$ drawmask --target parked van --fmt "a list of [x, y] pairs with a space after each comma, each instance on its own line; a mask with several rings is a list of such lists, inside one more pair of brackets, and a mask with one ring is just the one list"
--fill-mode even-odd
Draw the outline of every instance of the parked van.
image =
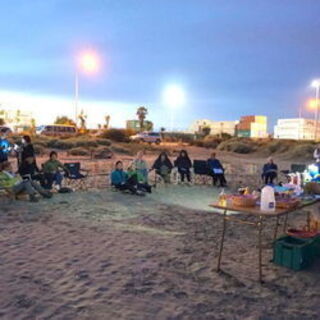
[[77, 134], [77, 130], [75, 126], [71, 125], [44, 125], [37, 127], [36, 132], [36, 133], [40, 135], [53, 136], [73, 136]]

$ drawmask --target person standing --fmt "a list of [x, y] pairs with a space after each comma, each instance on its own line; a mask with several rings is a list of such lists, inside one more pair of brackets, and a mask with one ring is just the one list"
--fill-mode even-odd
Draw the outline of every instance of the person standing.
[[30, 136], [26, 135], [24, 137], [23, 135], [22, 142], [21, 159], [22, 161], [26, 159], [27, 157], [31, 157], [35, 158], [35, 153], [34, 149]]
[[8, 157], [11, 147], [9, 142], [7, 139], [7, 135], [4, 131], [1, 135], [0, 140], [0, 163], [6, 162], [8, 161]]
[[181, 182], [185, 182], [185, 176], [190, 184], [191, 181], [191, 177], [190, 170], [192, 166], [192, 163], [190, 159], [186, 150], [181, 150], [179, 155], [175, 161], [174, 164], [177, 168], [181, 178]]

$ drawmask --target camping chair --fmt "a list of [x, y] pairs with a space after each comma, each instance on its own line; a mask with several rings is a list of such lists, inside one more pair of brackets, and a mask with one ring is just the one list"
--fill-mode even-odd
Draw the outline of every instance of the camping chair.
[[65, 163], [64, 165], [66, 169], [65, 172], [65, 178], [68, 186], [70, 187], [74, 187], [75, 189], [86, 190], [87, 190], [87, 186], [88, 170], [82, 169], [81, 166], [80, 162], [76, 162], [74, 163]]
[[157, 187], [165, 184], [164, 180], [160, 174], [159, 175], [155, 169], [153, 169], [154, 176], [153, 183], [154, 181], [153, 185], [155, 189]]
[[286, 178], [287, 179], [289, 175], [289, 174], [294, 173], [298, 173], [302, 174], [306, 169], [306, 165], [304, 164], [291, 164], [290, 170], [281, 170], [281, 172]]
[[193, 163], [194, 183], [197, 184], [208, 184], [211, 180], [212, 179], [209, 174], [209, 170], [208, 165], [206, 160], [194, 160]]

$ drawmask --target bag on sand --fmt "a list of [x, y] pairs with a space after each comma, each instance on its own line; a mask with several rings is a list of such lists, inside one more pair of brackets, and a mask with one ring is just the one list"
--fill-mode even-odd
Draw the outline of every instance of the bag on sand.
[[71, 193], [74, 191], [70, 188], [66, 187], [61, 187], [63, 188], [60, 188], [58, 192], [61, 193]]

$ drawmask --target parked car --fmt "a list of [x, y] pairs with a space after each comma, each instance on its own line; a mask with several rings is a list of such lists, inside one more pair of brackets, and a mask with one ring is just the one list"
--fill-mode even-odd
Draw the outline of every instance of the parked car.
[[9, 127], [5, 126], [0, 126], [0, 133], [3, 134], [1, 133], [11, 134], [12, 132], [12, 131]]
[[44, 125], [36, 128], [36, 133], [40, 135], [53, 136], [73, 136], [77, 134], [77, 130], [75, 126], [71, 125]]
[[160, 133], [154, 132], [142, 132], [140, 133], [135, 134], [137, 135], [130, 136], [130, 140], [132, 141], [139, 142], [154, 143], [159, 144], [162, 142], [162, 138]]

